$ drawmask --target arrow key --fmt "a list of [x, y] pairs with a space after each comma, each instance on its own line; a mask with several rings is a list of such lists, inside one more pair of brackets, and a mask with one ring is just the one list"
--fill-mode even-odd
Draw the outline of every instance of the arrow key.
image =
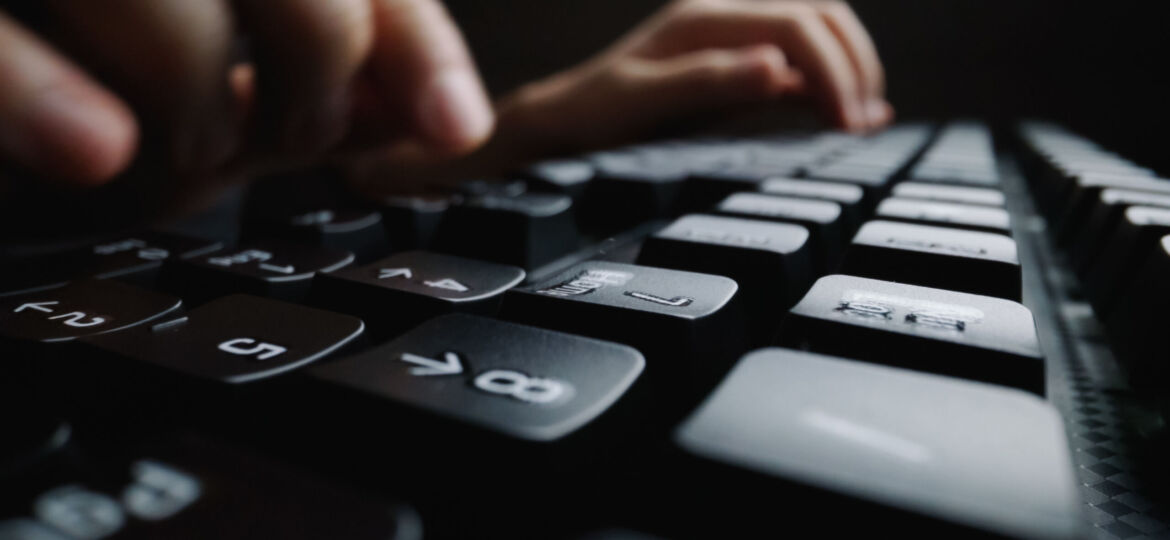
[[332, 310], [357, 315], [366, 320], [378, 336], [385, 337], [405, 330], [431, 317], [455, 311], [489, 315], [496, 314], [503, 292], [520, 283], [526, 274], [520, 268], [424, 251], [412, 251], [393, 255], [368, 265], [345, 268], [318, 276], [309, 299], [313, 304]]
[[163, 270], [162, 285], [195, 305], [219, 296], [235, 293], [244, 293], [296, 302], [303, 301], [316, 274], [338, 269], [350, 264], [354, 259], [353, 253], [333, 248], [273, 242], [260, 242], [229, 249], [222, 249], [209, 254], [170, 265]]

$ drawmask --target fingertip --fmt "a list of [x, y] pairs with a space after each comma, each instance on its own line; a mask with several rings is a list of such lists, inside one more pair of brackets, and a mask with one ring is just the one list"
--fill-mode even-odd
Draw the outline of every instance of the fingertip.
[[469, 69], [452, 68], [438, 72], [423, 90], [418, 102], [418, 121], [425, 139], [436, 151], [457, 154], [466, 153], [482, 145], [491, 135], [495, 125], [495, 115], [485, 90], [477, 77]]

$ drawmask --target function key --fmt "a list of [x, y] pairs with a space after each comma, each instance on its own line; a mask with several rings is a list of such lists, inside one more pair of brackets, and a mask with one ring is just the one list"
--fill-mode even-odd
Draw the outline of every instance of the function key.
[[160, 317], [179, 308], [181, 299], [110, 280], [81, 280], [53, 289], [0, 298], [0, 337], [26, 341], [53, 342], [66, 341], [85, 336], [110, 332], [134, 326]]
[[755, 335], [760, 336], [773, 332], [784, 311], [803, 295], [810, 281], [813, 262], [808, 230], [800, 225], [704, 215], [686, 215], [644, 241], [637, 263], [642, 265], [700, 272], [731, 277], [742, 287], [744, 299], [750, 312]]
[[1057, 411], [1042, 399], [1010, 389], [787, 349], [759, 349], [743, 358], [700, 408], [676, 430], [675, 441], [695, 460], [680, 463], [696, 481], [678, 495], [681, 505], [664, 505], [692, 516], [718, 516], [718, 521], [689, 520], [679, 529], [689, 536], [709, 526], [714, 536], [784, 535], [792, 525], [776, 521], [770, 510], [779, 505], [794, 512], [816, 514], [828, 508], [847, 508], [850, 515], [882, 530], [912, 531], [916, 536], [930, 538], [967, 537], [972, 534], [1022, 538], [1071, 539], [1082, 538], [1081, 501], [1061, 417]]
[[414, 251], [396, 254], [368, 265], [351, 267], [318, 276], [313, 286], [312, 303], [330, 309], [359, 315], [380, 333], [402, 331], [429, 318], [453, 311], [465, 311], [489, 316], [495, 314], [505, 291], [519, 284], [526, 276], [521, 268], [422, 251]]
[[435, 250], [456, 255], [518, 266], [530, 271], [578, 249], [578, 238], [571, 197], [563, 195], [540, 193], [521, 193], [513, 195], [486, 194], [464, 198], [449, 208], [436, 234]]
[[354, 317], [247, 295], [234, 295], [215, 300], [190, 311], [184, 316], [149, 325], [142, 325], [130, 331], [90, 337], [84, 340], [85, 344], [119, 361], [136, 363], [130, 369], [151, 366], [199, 379], [238, 384], [264, 379], [314, 362], [349, 343], [363, 331], [363, 322]]
[[451, 314], [427, 322], [395, 340], [358, 355], [312, 368], [309, 373], [316, 379], [369, 398], [369, 402], [356, 410], [341, 412], [341, 417], [370, 418], [371, 411], [391, 403], [421, 410], [517, 438], [532, 441], [554, 441], [572, 434], [604, 413], [627, 391], [644, 369], [643, 356], [635, 350], [621, 345], [468, 315]]
[[929, 225], [948, 226], [1011, 236], [1010, 216], [1005, 209], [983, 206], [898, 198], [889, 198], [882, 201], [876, 210], [875, 217], [882, 219]]
[[824, 353], [1020, 388], [1043, 396], [1045, 387], [1045, 368], [1031, 312], [1021, 304], [997, 298], [843, 275], [832, 275], [819, 279], [806, 296], [791, 310], [780, 331], [782, 344]]
[[1021, 273], [1015, 241], [1002, 235], [941, 227], [882, 221], [871, 221], [863, 226], [854, 238], [842, 264], [841, 272], [852, 275], [991, 296], [1017, 301], [1021, 300]]
[[275, 242], [263, 242], [225, 249], [165, 267], [162, 285], [192, 303], [198, 304], [219, 296], [235, 293], [245, 293], [291, 301], [302, 301], [308, 293], [311, 282], [318, 272], [327, 272], [341, 268], [353, 262], [354, 256], [350, 252], [331, 248]]
[[744, 320], [737, 294], [740, 287], [732, 279], [720, 276], [600, 261], [592, 261], [579, 264], [537, 284], [508, 291], [501, 314], [506, 318], [527, 324], [624, 343], [635, 347], [646, 354], [652, 364], [657, 363], [657, 377], [682, 378], [689, 376], [701, 379], [720, 372], [744, 348]]

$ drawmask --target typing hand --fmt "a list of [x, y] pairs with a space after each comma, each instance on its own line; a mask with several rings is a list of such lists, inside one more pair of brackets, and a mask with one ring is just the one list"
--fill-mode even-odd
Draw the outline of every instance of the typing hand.
[[44, 2], [12, 2], [7, 13], [0, 7], [0, 166], [27, 170], [33, 176], [81, 186], [101, 185], [123, 171], [134, 159], [147, 160], [175, 176], [197, 182], [252, 165], [317, 157], [340, 146], [389, 140], [412, 140], [428, 150], [448, 155], [472, 150], [490, 135], [495, 117], [461, 37], [438, 0], [53, 0]]

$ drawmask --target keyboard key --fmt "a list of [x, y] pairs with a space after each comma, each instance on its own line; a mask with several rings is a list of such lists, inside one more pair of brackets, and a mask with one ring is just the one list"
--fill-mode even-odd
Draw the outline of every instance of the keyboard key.
[[331, 248], [273, 242], [263, 242], [222, 250], [167, 267], [162, 278], [163, 286], [193, 304], [198, 304], [226, 294], [243, 293], [297, 302], [303, 301], [308, 293], [312, 280], [317, 273], [336, 270], [352, 263], [355, 257], [350, 252]]
[[1097, 313], [1102, 316], [1108, 315], [1113, 309], [1120, 297], [1120, 292], [1125, 289], [1145, 262], [1159, 248], [1161, 237], [1170, 234], [1170, 208], [1132, 206], [1125, 209], [1121, 218], [1109, 237], [1105, 248], [1085, 280], [1084, 288], [1089, 299]]
[[396, 254], [371, 264], [346, 268], [316, 277], [312, 296], [313, 303], [329, 309], [361, 316], [379, 336], [403, 331], [432, 317], [455, 311], [467, 312], [491, 316], [498, 310], [504, 292], [523, 281], [526, 272], [519, 268], [423, 251], [414, 251]]
[[962, 204], [927, 201], [898, 198], [889, 198], [882, 201], [877, 207], [875, 218], [930, 225], [955, 227], [973, 230], [1007, 235], [1011, 234], [1010, 217], [1007, 211], [1001, 208]]
[[463, 314], [453, 314], [431, 320], [389, 343], [352, 357], [311, 368], [313, 378], [371, 398], [367, 406], [349, 413], [365, 416], [388, 404], [398, 404], [526, 440], [552, 441], [566, 437], [597, 418], [625, 393], [644, 369], [643, 355], [626, 346]]
[[605, 231], [621, 230], [640, 222], [668, 217], [678, 211], [681, 205], [682, 189], [689, 172], [677, 163], [650, 160], [645, 156], [629, 152], [606, 152], [594, 156], [592, 161], [597, 170], [597, 175], [587, 188], [582, 210], [584, 222]]
[[765, 194], [779, 196], [823, 200], [837, 203], [841, 206], [845, 229], [851, 233], [861, 224], [864, 215], [870, 207], [866, 206], [863, 201], [864, 192], [859, 186], [825, 181], [793, 179], [787, 178], [769, 178], [760, 184], [759, 191]]
[[[685, 521], [691, 534], [703, 516], [716, 516], [718, 535], [780, 535], [792, 525], [775, 519], [774, 508], [809, 516], [833, 508], [874, 528], [925, 538], [967, 537], [974, 531], [995, 536], [1058, 539], [1083, 537], [1078, 487], [1060, 415], [1048, 403], [1022, 392], [938, 376], [785, 349], [763, 349], [745, 356], [701, 407], [676, 431], [676, 443], [703, 462], [685, 469], [698, 489], [685, 491], [690, 503], [673, 510], [700, 519]], [[709, 476], [717, 483], [700, 483]]]
[[247, 295], [233, 295], [215, 300], [190, 311], [183, 316], [148, 325], [142, 325], [129, 331], [89, 337], [82, 342], [121, 363], [133, 363], [128, 368], [132, 370], [150, 366], [191, 377], [230, 384], [240, 384], [264, 379], [304, 366], [330, 354], [356, 338], [364, 330], [362, 321], [354, 317]]
[[791, 310], [781, 329], [781, 345], [805, 348], [817, 352], [1015, 387], [1043, 395], [1045, 386], [1044, 363], [1031, 312], [1021, 304], [1002, 299], [843, 275], [832, 275], [819, 279], [806, 296]]
[[178, 309], [182, 302], [177, 298], [110, 280], [81, 280], [58, 288], [0, 298], [0, 337], [16, 340], [47, 342], [67, 341], [85, 336], [117, 331], [153, 320]]
[[1001, 208], [1005, 206], [1005, 195], [997, 189], [965, 186], [917, 182], [902, 182], [894, 187], [891, 196], [900, 198], [964, 204], [992, 206]]
[[1118, 287], [1116, 300], [1111, 311], [1106, 315], [1105, 322], [1113, 349], [1121, 360], [1129, 367], [1131, 382], [1141, 388], [1162, 393], [1170, 382], [1170, 370], [1165, 361], [1166, 306], [1170, 303], [1170, 256], [1170, 236], [1163, 236], [1156, 247], [1136, 271], [1128, 283]]
[[60, 285], [69, 280], [89, 277], [99, 279], [116, 278], [146, 287], [152, 286], [164, 261], [196, 257], [222, 248], [221, 243], [175, 234], [147, 231], [140, 234], [118, 237], [54, 255], [9, 263], [0, 272], [0, 296]]
[[948, 228], [887, 221], [871, 221], [860, 229], [847, 251], [841, 269], [844, 274], [997, 297], [1017, 301], [1021, 300], [1021, 271], [1014, 240], [1002, 235]]
[[770, 337], [785, 309], [793, 304], [803, 294], [811, 280], [812, 257], [808, 231], [800, 225], [704, 215], [686, 215], [644, 241], [637, 263], [641, 265], [729, 276], [739, 284], [754, 327], [752, 335]]
[[1155, 194], [1170, 195], [1170, 180], [1140, 176], [1095, 174], [1085, 174], [1075, 178], [1074, 182], [1065, 190], [1054, 206], [1054, 212], [1049, 215], [1053, 225], [1052, 229], [1060, 247], [1068, 247], [1075, 239], [1076, 225], [1087, 220], [1092, 209], [1100, 201], [1100, 193], [1106, 189], [1121, 189], [1143, 191]]
[[745, 347], [744, 322], [736, 282], [726, 277], [600, 261], [591, 261], [579, 264], [537, 284], [510, 290], [505, 297], [501, 316], [521, 323], [628, 344], [643, 352], [654, 366], [655, 377], [681, 382], [687, 379], [700, 380], [719, 374]]
[[596, 174], [593, 165], [587, 161], [579, 159], [555, 159], [535, 163], [526, 168], [522, 175], [526, 180], [529, 188], [535, 191], [557, 193], [567, 195], [575, 201], [580, 201], [588, 184]]
[[470, 197], [450, 207], [436, 234], [435, 251], [517, 266], [531, 271], [577, 249], [578, 244], [577, 230], [572, 208], [572, 199], [563, 195], [536, 193], [525, 193], [513, 196], [487, 195]]
[[730, 196], [719, 204], [717, 208], [718, 213], [728, 216], [753, 219], [761, 219], [803, 225], [811, 234], [811, 241], [815, 262], [814, 271], [820, 273], [833, 268], [840, 257], [843, 238], [841, 217], [842, 211], [841, 206], [834, 202], [774, 196], [756, 193], [738, 193]]
[[1140, 206], [1170, 208], [1170, 194], [1158, 194], [1131, 190], [1105, 189], [1100, 192], [1099, 199], [1090, 211], [1086, 219], [1081, 224], [1070, 224], [1070, 234], [1078, 240], [1069, 244], [1068, 254], [1074, 270], [1084, 277], [1100, 259], [1100, 255], [1119, 224], [1126, 209], [1133, 206]]
[[382, 218], [391, 247], [396, 250], [424, 249], [430, 247], [436, 232], [449, 206], [449, 199], [445, 197], [431, 197], [416, 196], [412, 197], [390, 197], [385, 199], [381, 207]]

